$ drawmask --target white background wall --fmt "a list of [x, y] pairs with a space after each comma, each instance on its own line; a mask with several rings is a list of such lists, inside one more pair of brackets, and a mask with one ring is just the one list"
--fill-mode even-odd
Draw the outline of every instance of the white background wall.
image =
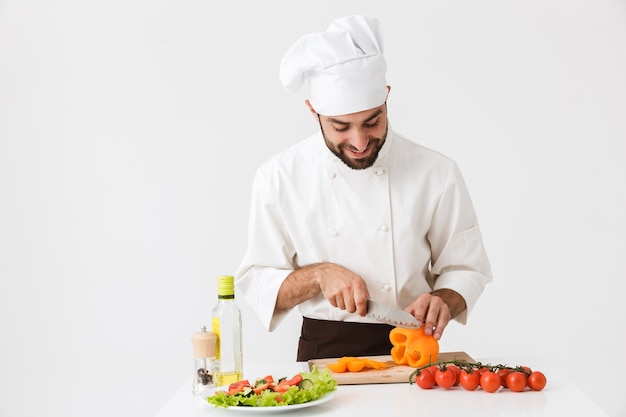
[[[324, 30], [333, 18], [358, 12], [378, 17], [383, 25], [389, 69], [391, 123], [396, 130], [454, 158], [462, 168], [473, 196], [495, 275], [466, 326], [451, 323], [441, 343], [442, 350], [463, 350], [475, 357], [548, 358], [613, 417], [626, 414], [621, 368], [612, 368], [625, 349], [622, 318], [626, 224], [626, 2], [617, 0], [445, 1], [297, 1], [125, 0], [0, 0], [0, 416], [152, 416], [193, 372], [190, 335], [207, 322], [216, 297], [216, 275], [234, 273], [244, 250], [251, 178], [256, 167], [270, 155], [309, 135], [317, 127], [302, 103], [305, 96], [288, 96], [276, 80], [280, 57], [301, 34]], [[294, 360], [300, 318], [296, 315], [274, 333], [268, 334], [248, 306], [244, 304], [245, 360]]]

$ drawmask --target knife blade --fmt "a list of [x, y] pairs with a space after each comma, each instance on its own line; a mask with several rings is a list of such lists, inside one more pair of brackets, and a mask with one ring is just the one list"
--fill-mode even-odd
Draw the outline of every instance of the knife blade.
[[367, 300], [367, 309], [366, 316], [373, 319], [398, 327], [411, 328], [417, 328], [421, 327], [417, 320], [414, 316], [407, 312], [397, 308], [388, 306], [371, 300]]

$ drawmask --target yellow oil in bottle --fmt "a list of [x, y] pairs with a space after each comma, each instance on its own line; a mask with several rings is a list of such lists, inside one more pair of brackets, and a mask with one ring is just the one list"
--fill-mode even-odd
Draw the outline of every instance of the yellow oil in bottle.
[[240, 372], [228, 372], [220, 373], [222, 372], [218, 372], [216, 373], [217, 379], [217, 385], [220, 386], [226, 386], [228, 385], [239, 381], [242, 380], [242, 373]]

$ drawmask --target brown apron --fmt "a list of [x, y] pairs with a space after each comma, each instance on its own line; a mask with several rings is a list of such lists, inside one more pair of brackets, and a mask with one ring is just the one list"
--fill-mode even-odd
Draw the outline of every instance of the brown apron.
[[297, 361], [306, 361], [311, 359], [328, 358], [336, 358], [346, 356], [364, 356], [389, 355], [392, 345], [389, 339], [389, 334], [393, 327], [386, 324], [334, 321], [314, 319], [303, 317], [303, 320], [297, 355]]

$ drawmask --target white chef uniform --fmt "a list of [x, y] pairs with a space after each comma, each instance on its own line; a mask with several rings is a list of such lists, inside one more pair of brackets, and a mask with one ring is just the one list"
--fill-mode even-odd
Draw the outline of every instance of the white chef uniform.
[[[404, 308], [422, 293], [441, 288], [452, 288], [464, 297], [468, 309], [455, 319], [463, 324], [492, 275], [471, 200], [462, 177], [454, 161], [436, 152], [419, 145], [389, 130], [388, 137], [372, 167], [362, 170], [352, 170], [330, 152], [319, 133], [277, 155], [261, 166], [254, 178], [247, 250], [235, 277], [238, 291], [257, 312], [264, 326], [272, 332], [288, 312], [273, 310], [281, 283], [294, 269], [314, 263], [329, 262], [340, 264], [361, 275], [367, 283], [371, 298], [384, 304]], [[320, 295], [297, 306], [305, 317], [329, 320], [369, 322], [373, 321], [334, 307]]]

